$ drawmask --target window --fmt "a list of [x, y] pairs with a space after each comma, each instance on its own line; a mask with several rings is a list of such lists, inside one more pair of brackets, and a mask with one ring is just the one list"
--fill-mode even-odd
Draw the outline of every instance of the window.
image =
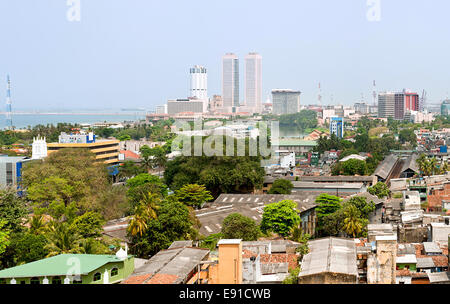
[[111, 277], [118, 275], [118, 268], [113, 268], [111, 271]]
[[7, 284], [6, 281], [6, 279], [0, 279], [0, 285]]
[[75, 284], [82, 284], [82, 281], [80, 277], [80, 280], [76, 280], [74, 279], [72, 283]]
[[52, 282], [52, 284], [62, 284], [62, 281], [60, 277], [53, 277]]
[[21, 285], [25, 285], [26, 283], [26, 281], [25, 280], [21, 280], [20, 283]]
[[40, 284], [40, 279], [36, 277], [32, 277], [34, 278], [31, 278], [30, 283], [31, 284]]
[[99, 281], [101, 278], [101, 273], [98, 272], [94, 274], [93, 281]]

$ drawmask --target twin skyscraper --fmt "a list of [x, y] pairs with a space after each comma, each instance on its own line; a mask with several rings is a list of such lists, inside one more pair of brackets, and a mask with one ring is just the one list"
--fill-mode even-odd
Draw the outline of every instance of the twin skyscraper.
[[[230, 53], [225, 54], [222, 59], [222, 98], [221, 111], [227, 113], [234, 113], [239, 111], [244, 112], [257, 113], [261, 111], [262, 107], [262, 56], [255, 52], [247, 54], [245, 58], [244, 91], [244, 100], [241, 104], [240, 95], [239, 60], [237, 55]], [[190, 69], [190, 96], [202, 100], [208, 100], [207, 85], [207, 71], [205, 67], [197, 65]]]
[[244, 107], [249, 112], [260, 112], [262, 104], [262, 56], [257, 53], [250, 53], [245, 57], [244, 92], [244, 103], [240, 105], [239, 92], [240, 89], [239, 84], [239, 60], [236, 54], [228, 53], [222, 57], [222, 90], [223, 108], [229, 110], [229, 112], [235, 112], [237, 107]]

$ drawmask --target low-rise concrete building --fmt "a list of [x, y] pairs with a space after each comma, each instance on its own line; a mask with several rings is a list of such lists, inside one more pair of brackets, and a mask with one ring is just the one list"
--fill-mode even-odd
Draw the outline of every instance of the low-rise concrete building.
[[134, 271], [134, 257], [127, 254], [127, 250], [120, 249], [115, 255], [72, 254], [63, 254], [21, 265], [0, 271], [0, 280], [7, 284], [106, 284], [119, 283], [129, 276]]
[[309, 242], [309, 253], [304, 256], [301, 263], [301, 270], [298, 278], [299, 284], [358, 284], [358, 272], [356, 256], [356, 247], [353, 239], [343, 239], [331, 237], [327, 238], [314, 240]]

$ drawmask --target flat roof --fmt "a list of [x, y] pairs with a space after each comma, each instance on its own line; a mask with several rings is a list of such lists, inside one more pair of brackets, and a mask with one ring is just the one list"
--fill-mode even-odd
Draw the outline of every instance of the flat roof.
[[364, 184], [360, 182], [350, 183], [327, 183], [313, 182], [293, 181], [292, 183], [295, 189], [296, 188], [312, 188], [333, 189], [360, 189], [364, 187]]
[[278, 146], [317, 146], [317, 142], [312, 140], [293, 139], [279, 139], [278, 144]]
[[443, 251], [442, 250], [438, 245], [437, 243], [433, 242], [423, 242], [424, 250], [427, 253], [435, 253], [442, 254]]
[[397, 240], [397, 239], [396, 235], [392, 235], [394, 234], [390, 235], [378, 235], [375, 237], [376, 241], [392, 241]]
[[404, 264], [413, 263], [417, 263], [417, 259], [415, 254], [406, 254], [402, 256], [397, 256], [396, 258], [396, 262], [397, 264], [401, 264], [406, 263]]
[[222, 245], [235, 244], [241, 244], [242, 240], [243, 239], [221, 239], [220, 241], [219, 239], [218, 245]]

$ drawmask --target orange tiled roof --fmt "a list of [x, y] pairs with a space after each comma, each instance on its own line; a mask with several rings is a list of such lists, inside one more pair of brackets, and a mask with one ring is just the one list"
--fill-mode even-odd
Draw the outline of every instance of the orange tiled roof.
[[178, 276], [177, 275], [163, 274], [157, 273], [148, 281], [144, 284], [171, 284], [175, 282], [178, 278]]
[[247, 258], [256, 257], [257, 255], [257, 254], [247, 249], [243, 249], [243, 253], [242, 258]]
[[412, 279], [413, 278], [428, 278], [428, 274], [424, 272], [411, 272]]
[[297, 255], [295, 254], [261, 254], [261, 263], [266, 264], [284, 263], [288, 263], [288, 267], [289, 269], [293, 269], [297, 267], [298, 265], [297, 259]]
[[131, 151], [125, 150], [120, 150], [120, 153], [123, 154], [124, 154], [125, 158], [129, 158], [138, 159], [141, 157], [139, 155]]
[[410, 273], [409, 269], [403, 269], [401, 270], [396, 270], [396, 275], [397, 277], [406, 276], [411, 276], [411, 271]]
[[416, 251], [415, 255], [416, 253], [416, 258], [422, 258], [429, 257], [423, 254], [422, 253], [424, 249], [424, 248], [423, 244], [416, 244], [414, 245], [416, 250]]
[[442, 255], [438, 255], [436, 256], [431, 256], [436, 267], [448, 267], [448, 260], [447, 256]]
[[153, 274], [147, 274], [143, 275], [135, 276], [130, 277], [123, 281], [122, 280], [122, 284], [142, 284], [149, 279], [152, 275]]

